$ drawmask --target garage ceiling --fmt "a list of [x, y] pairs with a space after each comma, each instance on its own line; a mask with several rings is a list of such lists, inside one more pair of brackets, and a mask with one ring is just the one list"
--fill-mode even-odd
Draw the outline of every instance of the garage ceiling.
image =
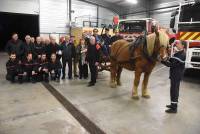
[[127, 0], [81, 0], [79, 1], [83, 1], [99, 5], [105, 7], [114, 11], [120, 15], [131, 13], [138, 11], [144, 10], [148, 9], [149, 1], [152, 1], [150, 0], [138, 0], [138, 3], [136, 4], [130, 4], [132, 3], [125, 1]]

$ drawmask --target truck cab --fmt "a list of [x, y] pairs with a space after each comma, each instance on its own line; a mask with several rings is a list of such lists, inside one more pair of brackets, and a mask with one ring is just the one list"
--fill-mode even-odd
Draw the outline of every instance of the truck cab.
[[150, 18], [146, 18], [142, 19], [129, 19], [121, 20], [119, 21], [119, 25], [118, 27], [120, 35], [126, 40], [131, 42], [132, 41], [137, 37], [141, 35], [152, 33], [153, 31], [152, 27], [156, 21], [154, 19]]
[[181, 3], [179, 7], [173, 12], [172, 12], [171, 16], [170, 27], [175, 34], [176, 40], [179, 41], [185, 41], [187, 44], [186, 53], [186, 57], [185, 68], [188, 69], [200, 69], [200, 14], [199, 16], [200, 10], [200, 3], [191, 2], [187, 2], [185, 3]]

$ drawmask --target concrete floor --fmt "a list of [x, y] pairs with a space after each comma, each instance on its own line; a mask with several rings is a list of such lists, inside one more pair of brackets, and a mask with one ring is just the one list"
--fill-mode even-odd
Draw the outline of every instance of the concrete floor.
[[5, 54], [0, 54], [0, 112], [0, 134], [87, 134], [86, 130], [74, 119], [68, 111], [66, 111], [64, 107], [56, 100], [54, 96], [50, 94], [48, 90], [40, 83], [34, 84], [25, 84], [21, 85], [16, 83], [17, 84], [12, 84], [5, 80], [5, 69], [4, 65], [7, 58]]
[[[122, 86], [115, 89], [109, 87], [109, 80], [110, 76], [108, 72], [100, 73], [98, 81], [95, 87], [86, 87], [88, 80], [64, 80], [59, 83], [53, 82], [49, 83], [55, 88], [80, 110], [97, 125], [108, 134], [155, 134], [170, 134], [174, 133], [179, 134], [200, 134], [200, 128], [199, 126], [200, 122], [200, 98], [200, 73], [194, 73], [198, 77], [190, 76], [185, 77], [181, 85], [179, 109], [178, 110], [178, 114], [172, 115], [165, 113], [165, 105], [169, 103], [169, 89], [168, 68], [163, 67], [162, 65], [158, 65], [154, 70], [149, 83], [149, 88], [151, 95], [151, 99], [145, 99], [141, 98], [137, 101], [131, 99], [131, 93], [132, 81], [134, 77], [132, 72], [124, 70], [122, 74]], [[50, 133], [54, 134], [58, 134], [73, 133], [71, 134], [87, 133], [80, 125], [61, 105], [40, 83], [34, 85], [32, 84], [19, 85], [17, 84], [11, 85], [3, 79], [4, 71], [3, 63], [5, 62], [5, 57], [1, 56], [0, 63], [1, 68], [0, 77], [0, 134], [29, 134], [33, 133], [42, 134]]]

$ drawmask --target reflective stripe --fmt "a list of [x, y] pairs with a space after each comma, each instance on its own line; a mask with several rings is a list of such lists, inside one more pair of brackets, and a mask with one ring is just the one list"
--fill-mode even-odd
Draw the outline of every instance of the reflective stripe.
[[173, 104], [178, 104], [178, 102], [170, 102]]
[[185, 63], [186, 62], [177, 57], [172, 57], [170, 58], [175, 59], [181, 62], [181, 63]]

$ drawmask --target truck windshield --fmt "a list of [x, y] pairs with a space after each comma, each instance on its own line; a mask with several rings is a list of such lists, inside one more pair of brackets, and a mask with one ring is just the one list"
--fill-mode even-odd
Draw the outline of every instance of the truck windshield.
[[200, 14], [199, 16], [200, 10], [200, 3], [196, 4], [191, 4], [182, 6], [181, 12], [180, 15], [180, 22], [191, 22], [200, 21]]
[[146, 30], [146, 21], [144, 20], [140, 20], [142, 21], [121, 21], [119, 24], [119, 31], [122, 33], [131, 33], [138, 32], [142, 32]]
[[[199, 22], [200, 20], [200, 14], [199, 16], [200, 10], [200, 3], [196, 4], [191, 4], [182, 6], [181, 10], [180, 15], [179, 21], [182, 22], [197, 22], [197, 21]], [[179, 31], [187, 31], [196, 32], [200, 30], [200, 23], [181, 23], [178, 27]]]

